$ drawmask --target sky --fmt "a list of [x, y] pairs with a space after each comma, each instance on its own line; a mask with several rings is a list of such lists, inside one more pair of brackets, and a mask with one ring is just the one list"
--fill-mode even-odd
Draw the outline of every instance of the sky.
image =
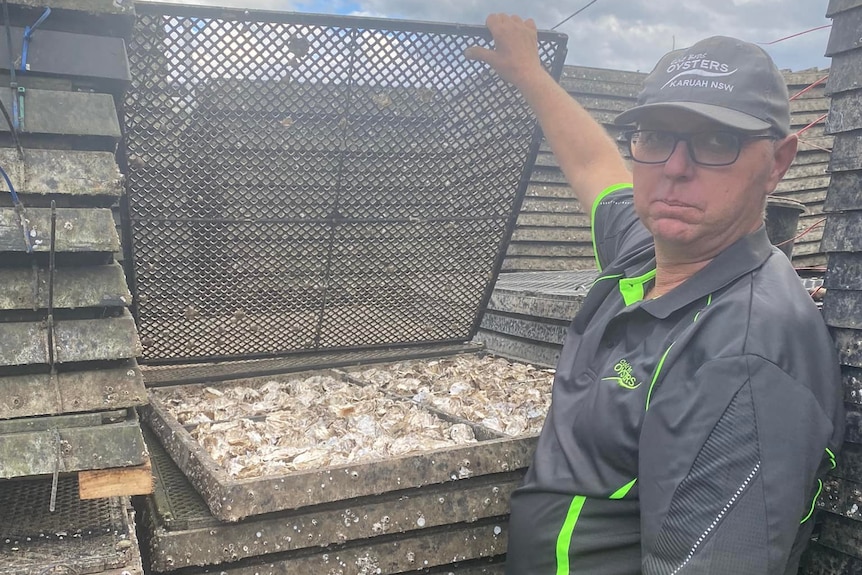
[[[776, 43], [767, 44], [791, 35], [832, 23], [826, 16], [827, 0], [656, 0], [599, 0], [556, 30], [569, 35], [567, 64], [602, 68], [649, 72], [663, 53], [687, 46], [702, 38], [714, 35], [730, 35], [752, 42], [761, 43], [780, 68], [794, 71], [829, 67], [830, 61], [824, 55], [830, 30], [822, 29]], [[549, 29], [588, 3], [588, 0], [573, 2], [561, 0], [166, 0], [182, 4], [195, 4], [254, 9], [362, 16], [467, 24], [482, 24], [487, 14], [494, 12], [514, 13], [534, 19], [540, 29]]]

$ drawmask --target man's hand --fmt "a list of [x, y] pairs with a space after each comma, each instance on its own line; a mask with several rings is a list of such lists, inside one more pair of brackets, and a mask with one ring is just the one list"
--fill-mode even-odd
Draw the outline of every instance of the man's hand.
[[493, 14], [487, 17], [486, 23], [494, 41], [495, 48], [490, 50], [474, 46], [464, 51], [467, 58], [487, 63], [503, 78], [517, 88], [535, 113], [546, 137], [583, 210], [589, 214], [595, 198], [608, 186], [631, 181], [631, 177], [618, 151], [616, 143], [611, 140], [605, 131], [553, 78], [543, 67], [539, 58], [537, 29], [533, 20], [502, 14]]
[[486, 24], [493, 37], [495, 49], [490, 50], [476, 46], [464, 50], [466, 58], [486, 62], [505, 80], [522, 89], [535, 79], [537, 74], [544, 74], [538, 53], [537, 27], [532, 19], [524, 20], [516, 15], [492, 14], [486, 18]]

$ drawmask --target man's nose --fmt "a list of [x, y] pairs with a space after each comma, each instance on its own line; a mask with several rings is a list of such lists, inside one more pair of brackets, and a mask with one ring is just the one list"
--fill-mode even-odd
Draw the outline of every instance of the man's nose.
[[695, 164], [690, 152], [689, 144], [681, 139], [677, 143], [669, 158], [665, 163], [664, 168], [665, 173], [670, 177], [684, 177], [690, 174], [693, 169]]

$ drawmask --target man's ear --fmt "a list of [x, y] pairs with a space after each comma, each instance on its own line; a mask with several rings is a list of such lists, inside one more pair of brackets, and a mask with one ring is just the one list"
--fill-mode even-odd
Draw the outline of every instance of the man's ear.
[[774, 163], [772, 172], [770, 175], [770, 182], [771, 190], [775, 188], [783, 177], [795, 158], [797, 152], [798, 140], [798, 136], [794, 133], [782, 139], [778, 140], [774, 143]]

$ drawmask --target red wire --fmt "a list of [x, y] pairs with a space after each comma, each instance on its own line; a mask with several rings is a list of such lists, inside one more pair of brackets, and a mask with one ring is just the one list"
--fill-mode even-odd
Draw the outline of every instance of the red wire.
[[803, 128], [796, 132], [797, 137], [802, 134], [811, 128], [818, 123], [825, 119], [829, 115], [828, 114], [824, 114]]
[[832, 150], [812, 143], [809, 140], [801, 138], [800, 137], [799, 142], [800, 144], [804, 144], [811, 147], [831, 154]]
[[811, 84], [799, 92], [790, 97], [789, 100], [792, 101], [806, 93], [815, 87], [821, 84], [829, 78], [828, 74], [815, 82]]
[[824, 286], [822, 284], [816, 288], [810, 295], [811, 298], [813, 298], [822, 290], [824, 290]]
[[789, 239], [774, 245], [777, 247], [779, 247], [794, 241], [810, 233], [813, 229], [826, 221], [826, 218], [824, 217], [813, 224], [804, 230], [804, 231]]
[[815, 31], [831, 27], [833, 25], [829, 24], [807, 30], [770, 42], [762, 43], [764, 42], [758, 42], [758, 44], [763, 45], [770, 45], [774, 44], [796, 37]]

